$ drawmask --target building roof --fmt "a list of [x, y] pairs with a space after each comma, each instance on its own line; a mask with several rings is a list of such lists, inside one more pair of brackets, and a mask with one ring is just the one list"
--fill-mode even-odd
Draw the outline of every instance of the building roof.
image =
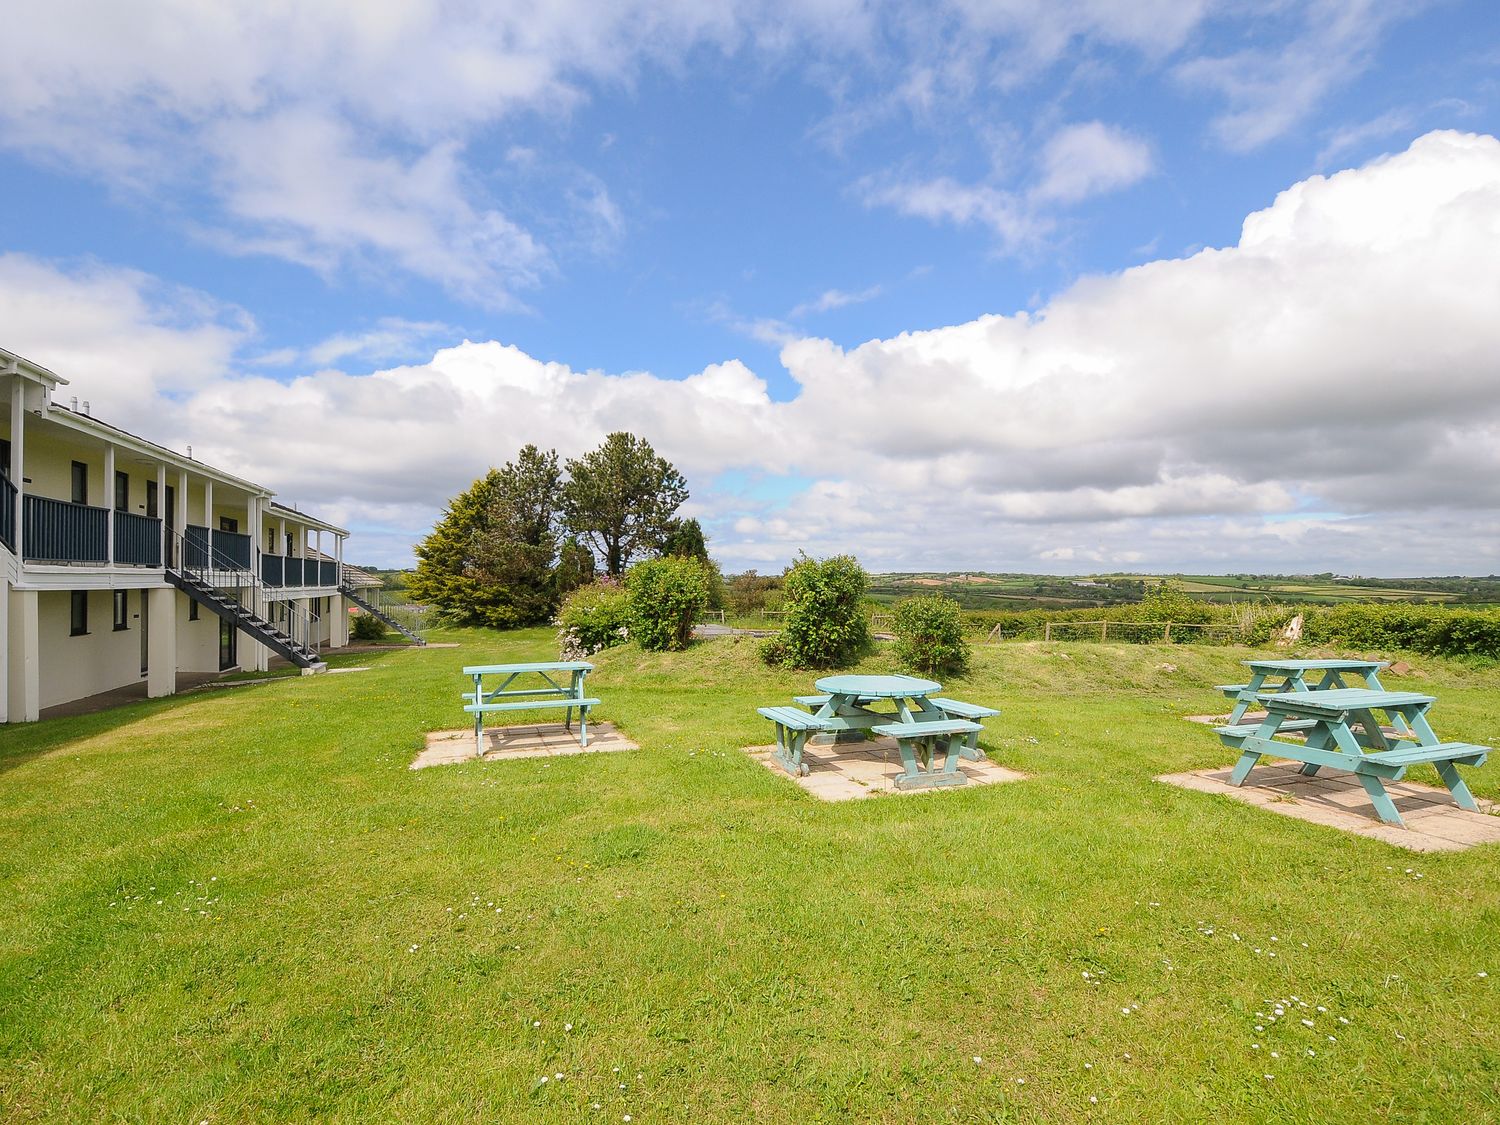
[[268, 514], [285, 518], [292, 518], [306, 526], [318, 530], [325, 530], [340, 536], [348, 537], [348, 530], [303, 512], [293, 506], [288, 505], [272, 500], [268, 506]]
[[30, 377], [52, 386], [68, 384], [68, 380], [47, 369], [3, 348], [0, 348], [0, 373], [12, 373]]

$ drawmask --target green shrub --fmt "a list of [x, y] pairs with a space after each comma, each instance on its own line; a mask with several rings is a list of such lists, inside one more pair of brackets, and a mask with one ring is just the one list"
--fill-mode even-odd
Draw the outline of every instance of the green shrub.
[[695, 620], [707, 604], [710, 596], [710, 570], [701, 560], [691, 557], [666, 556], [637, 563], [626, 575], [629, 606], [629, 629], [631, 638], [644, 649], [654, 651], [681, 650], [687, 646]]
[[896, 637], [894, 651], [899, 667], [927, 676], [961, 675], [967, 671], [970, 657], [970, 647], [963, 634], [958, 603], [950, 598], [938, 595], [920, 595], [899, 600], [895, 605], [893, 628]]
[[365, 641], [379, 641], [385, 637], [387, 630], [385, 623], [373, 615], [365, 612], [361, 612], [353, 617], [350, 629], [350, 639]]
[[780, 638], [782, 657], [778, 662], [797, 668], [836, 668], [851, 665], [870, 647], [870, 632], [863, 601], [868, 585], [867, 575], [852, 556], [836, 556], [820, 562], [804, 555], [785, 573], [783, 589], [784, 628]]
[[559, 612], [556, 623], [559, 628], [558, 640], [562, 660], [583, 659], [606, 648], [625, 643], [629, 638], [629, 597], [617, 581], [605, 579], [578, 588], [568, 595]]

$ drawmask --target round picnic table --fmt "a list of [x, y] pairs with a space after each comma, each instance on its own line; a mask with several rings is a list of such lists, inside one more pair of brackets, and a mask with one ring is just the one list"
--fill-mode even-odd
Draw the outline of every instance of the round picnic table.
[[[816, 681], [817, 689], [830, 697], [815, 714], [826, 722], [825, 733], [813, 741], [838, 743], [862, 741], [870, 727], [898, 719], [907, 723], [916, 718], [942, 718], [942, 712], [928, 702], [928, 697], [941, 690], [941, 685], [932, 681], [907, 675], [867, 675], [841, 674], [821, 678]], [[882, 699], [895, 700], [897, 707], [896, 713], [874, 711], [867, 704]], [[916, 706], [908, 706], [908, 699]]]
[[941, 684], [932, 681], [905, 675], [860, 675], [845, 674], [823, 677], [815, 682], [819, 691], [835, 695], [875, 698], [924, 698], [941, 690]]

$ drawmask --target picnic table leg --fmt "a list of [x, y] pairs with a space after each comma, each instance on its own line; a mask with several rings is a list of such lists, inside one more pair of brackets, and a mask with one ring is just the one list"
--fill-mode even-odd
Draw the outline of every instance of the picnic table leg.
[[1250, 704], [1255, 701], [1255, 695], [1264, 683], [1267, 674], [1253, 671], [1249, 683], [1236, 695], [1236, 704], [1229, 716], [1228, 723], [1232, 725], [1238, 723], [1248, 709]]
[[1475, 812], [1481, 811], [1466, 784], [1460, 776], [1453, 762], [1433, 762], [1442, 780], [1453, 796], [1455, 801], [1461, 808]]
[[[582, 747], [586, 748], [588, 744], [588, 734], [587, 730], [588, 714], [589, 708], [585, 706], [579, 708], [580, 718], [580, 742]], [[571, 716], [571, 708], [569, 712]]]
[[[1393, 725], [1400, 734], [1411, 734], [1413, 731], [1405, 715], [1400, 713], [1395, 713], [1391, 715]], [[1386, 690], [1381, 683], [1376, 669], [1372, 669], [1364, 673], [1366, 685], [1369, 690], [1378, 691]]]
[[[1327, 730], [1321, 726], [1308, 732], [1306, 738], [1306, 746], [1315, 749], [1333, 749], [1329, 744], [1331, 740]], [[1302, 765], [1299, 770], [1299, 774], [1310, 777], [1315, 776], [1322, 765], [1317, 763], [1307, 762]]]
[[785, 771], [793, 777], [804, 777], [808, 771], [802, 761], [803, 744], [806, 738], [806, 732], [794, 730], [779, 723], [775, 723], [776, 748], [773, 756]]
[[1381, 778], [1366, 773], [1355, 773], [1369, 796], [1377, 814], [1384, 823], [1399, 827], [1406, 827], [1396, 807], [1389, 797]]
[[945, 759], [943, 772], [945, 775], [959, 777], [963, 776], [958, 769], [960, 761], [965, 755], [968, 738], [973, 736], [953, 735], [948, 740], [947, 753]]

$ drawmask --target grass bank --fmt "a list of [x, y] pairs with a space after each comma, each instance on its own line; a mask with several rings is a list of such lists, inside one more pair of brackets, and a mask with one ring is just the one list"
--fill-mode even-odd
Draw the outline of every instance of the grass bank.
[[[453, 633], [463, 647], [368, 654], [369, 671], [245, 686], [0, 732], [0, 1108], [9, 1120], [541, 1121], [1074, 1120], [1478, 1121], [1500, 1116], [1500, 857], [1492, 849], [1425, 857], [1151, 781], [1154, 774], [1227, 763], [1233, 755], [1182, 715], [1222, 708], [1213, 684], [1238, 679], [1245, 650], [1184, 646], [1011, 644], [978, 650], [973, 675], [948, 690], [1003, 709], [982, 744], [995, 760], [1033, 775], [1025, 783], [834, 805], [819, 804], [737, 751], [769, 737], [754, 708], [810, 689], [811, 676], [763, 669], [751, 640], [719, 639], [674, 656], [608, 651], [588, 683], [641, 752], [407, 771], [428, 730], [461, 726], [462, 664], [551, 657], [550, 633]], [[1431, 689], [1443, 737], [1498, 744], [1500, 671], [1424, 657], [1388, 686]], [[1500, 798], [1500, 769], [1471, 771], [1475, 793]]]

